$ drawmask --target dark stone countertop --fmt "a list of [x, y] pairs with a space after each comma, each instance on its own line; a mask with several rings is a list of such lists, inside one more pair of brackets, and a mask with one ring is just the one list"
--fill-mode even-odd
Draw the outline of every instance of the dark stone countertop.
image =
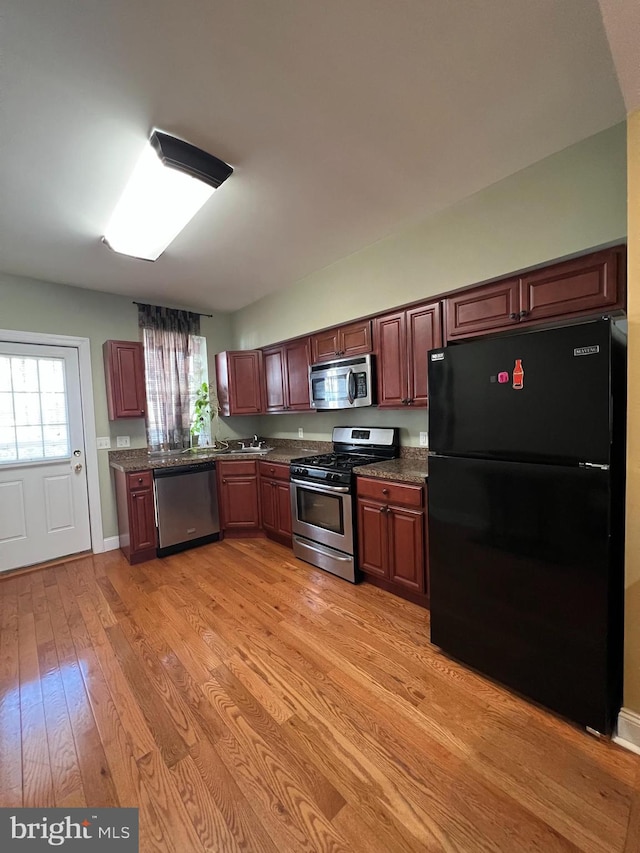
[[[110, 451], [109, 456], [110, 467], [126, 473], [174, 467], [215, 460], [235, 461], [246, 460], [261, 460], [268, 462], [289, 465], [292, 459], [332, 451], [331, 442], [316, 442], [272, 439], [267, 441], [274, 447], [267, 453], [230, 453], [223, 450], [208, 451], [204, 448], [175, 456], [159, 457], [150, 455], [146, 448]], [[355, 468], [356, 475], [423, 484], [428, 475], [428, 468], [426, 450], [422, 448], [402, 447], [400, 458]]]
[[415, 483], [423, 485], [428, 476], [428, 463], [426, 455], [422, 458], [409, 458], [403, 457], [369, 465], [361, 466], [355, 468], [356, 475], [391, 480], [400, 482]]
[[331, 449], [331, 443], [321, 442], [298, 442], [299, 446], [295, 447], [296, 441], [274, 440], [269, 444], [273, 443], [273, 449], [266, 453], [232, 453], [221, 450], [207, 450], [203, 448], [173, 456], [151, 456], [146, 448], [109, 451], [109, 467], [126, 473], [175, 467], [215, 460], [237, 461], [244, 460], [258, 460], [289, 465], [292, 459], [302, 456], [311, 455]]

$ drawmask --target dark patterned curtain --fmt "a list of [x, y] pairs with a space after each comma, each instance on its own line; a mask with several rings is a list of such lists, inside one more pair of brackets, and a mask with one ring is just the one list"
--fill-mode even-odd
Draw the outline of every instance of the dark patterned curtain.
[[154, 449], [165, 448], [174, 449], [189, 445], [190, 410], [189, 365], [192, 354], [193, 336], [200, 335], [200, 314], [144, 304], [139, 304], [139, 326], [142, 331], [144, 348], [147, 397], [147, 438], [149, 446]]

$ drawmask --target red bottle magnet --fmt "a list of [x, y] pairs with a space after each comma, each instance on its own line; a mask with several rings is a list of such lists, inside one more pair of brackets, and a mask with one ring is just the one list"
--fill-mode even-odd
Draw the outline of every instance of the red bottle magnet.
[[523, 389], [524, 383], [524, 371], [521, 359], [516, 359], [514, 368], [513, 373], [513, 383], [512, 387], [517, 390]]

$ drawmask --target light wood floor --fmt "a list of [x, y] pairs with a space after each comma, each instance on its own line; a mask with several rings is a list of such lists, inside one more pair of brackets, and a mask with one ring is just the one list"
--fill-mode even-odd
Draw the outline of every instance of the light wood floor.
[[457, 665], [429, 645], [428, 612], [368, 585], [352, 586], [296, 560], [287, 549], [263, 540], [234, 540], [130, 568], [118, 551], [0, 581], [0, 806], [139, 806], [142, 851], [241, 851], [245, 853], [443, 851], [640, 851], [640, 757], [592, 737]]

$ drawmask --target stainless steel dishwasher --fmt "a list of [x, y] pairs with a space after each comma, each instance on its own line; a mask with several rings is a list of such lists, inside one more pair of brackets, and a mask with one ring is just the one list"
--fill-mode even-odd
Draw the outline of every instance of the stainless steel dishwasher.
[[217, 540], [220, 532], [215, 462], [207, 462], [159, 469], [154, 469], [154, 482], [156, 517], [158, 532], [158, 546], [157, 553], [159, 557]]

